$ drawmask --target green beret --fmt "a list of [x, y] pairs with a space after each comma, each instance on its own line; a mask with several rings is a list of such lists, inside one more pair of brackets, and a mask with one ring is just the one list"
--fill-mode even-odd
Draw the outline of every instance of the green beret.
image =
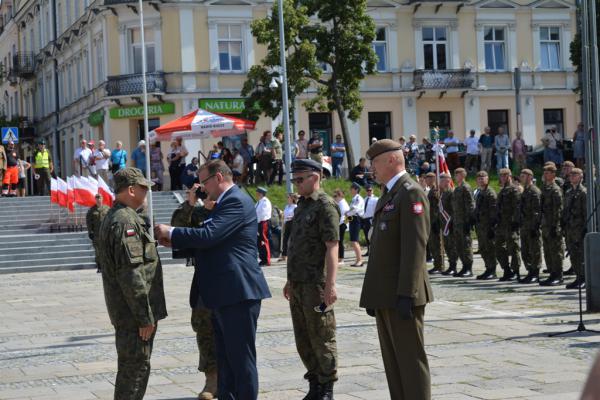
[[397, 142], [393, 140], [389, 139], [382, 139], [373, 143], [367, 151], [366, 155], [369, 160], [373, 160], [376, 157], [384, 153], [394, 151], [401, 150], [402, 146]]

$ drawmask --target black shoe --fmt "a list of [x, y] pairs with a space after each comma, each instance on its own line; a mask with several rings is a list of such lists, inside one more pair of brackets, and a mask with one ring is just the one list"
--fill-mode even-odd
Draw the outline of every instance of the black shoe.
[[580, 289], [578, 288], [584, 289], [585, 287], [585, 280], [578, 278], [577, 277], [574, 281], [566, 285], [566, 289]]
[[428, 274], [431, 275], [438, 275], [442, 273], [442, 269], [439, 267], [435, 267], [429, 270], [428, 269]]
[[329, 382], [324, 384], [320, 385], [320, 393], [318, 399], [319, 400], [332, 400], [334, 399], [333, 392], [333, 382]]
[[312, 379], [314, 380], [309, 380], [309, 391], [303, 399], [304, 400], [319, 400], [320, 398], [320, 393], [321, 387], [317, 379]]
[[367, 257], [369, 254], [368, 250], [364, 255], [363, 253], [363, 257]]
[[549, 272], [548, 268], [546, 268], [541, 272], [545, 273], [549, 273]]
[[519, 283], [526, 284], [536, 283], [539, 282], [539, 272], [531, 272], [531, 271], [523, 278], [518, 280]]
[[562, 284], [563, 282], [563, 278], [557, 275], [553, 274], [552, 274], [545, 280], [540, 282], [539, 285], [542, 286], [558, 286]]
[[503, 276], [498, 280], [502, 282], [512, 281], [516, 279], [517, 279], [517, 274], [516, 274], [512, 271], [509, 269], [505, 269], [504, 272]]
[[471, 266], [463, 266], [463, 267], [460, 272], [459, 272], [454, 276], [459, 277], [472, 277], [473, 275]]
[[564, 276], [568, 276], [575, 275], [575, 271], [574, 271], [573, 267], [570, 267], [568, 270], [563, 273]]
[[426, 260], [426, 264], [427, 263], [433, 262], [433, 258], [427, 258]]
[[454, 276], [454, 275], [456, 272], [456, 267], [451, 267], [441, 273], [444, 276]]
[[476, 277], [477, 280], [490, 280], [498, 278], [494, 270], [490, 269], [486, 269], [484, 272]]

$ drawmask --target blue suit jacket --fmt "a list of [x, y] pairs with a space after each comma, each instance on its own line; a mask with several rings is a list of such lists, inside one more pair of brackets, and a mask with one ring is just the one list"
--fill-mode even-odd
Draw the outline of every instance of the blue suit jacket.
[[189, 304], [194, 308], [199, 302], [208, 308], [217, 308], [242, 302], [246, 300], [256, 300], [271, 297], [266, 281], [257, 260], [257, 221], [255, 209], [252, 200], [235, 185], [225, 193], [220, 201], [215, 207], [210, 217], [198, 228], [174, 228], [171, 237], [173, 247], [180, 249], [193, 249], [197, 265]]

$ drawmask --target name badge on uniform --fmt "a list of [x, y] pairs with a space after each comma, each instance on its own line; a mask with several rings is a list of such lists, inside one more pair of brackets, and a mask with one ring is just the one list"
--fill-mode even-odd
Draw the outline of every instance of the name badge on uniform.
[[379, 227], [381, 231], [386, 231], [387, 229], [387, 223], [385, 221], [381, 221], [383, 222], [380, 222]]
[[384, 212], [389, 212], [394, 210], [395, 209], [395, 205], [391, 202], [387, 202], [389, 203], [386, 203], [383, 209]]

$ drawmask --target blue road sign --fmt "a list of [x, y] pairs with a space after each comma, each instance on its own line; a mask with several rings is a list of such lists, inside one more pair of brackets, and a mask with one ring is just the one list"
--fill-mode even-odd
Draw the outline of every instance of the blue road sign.
[[6, 144], [10, 141], [11, 141], [16, 144], [19, 140], [19, 128], [17, 127], [3, 127], [2, 129], [1, 127], [1, 132], [2, 144]]

